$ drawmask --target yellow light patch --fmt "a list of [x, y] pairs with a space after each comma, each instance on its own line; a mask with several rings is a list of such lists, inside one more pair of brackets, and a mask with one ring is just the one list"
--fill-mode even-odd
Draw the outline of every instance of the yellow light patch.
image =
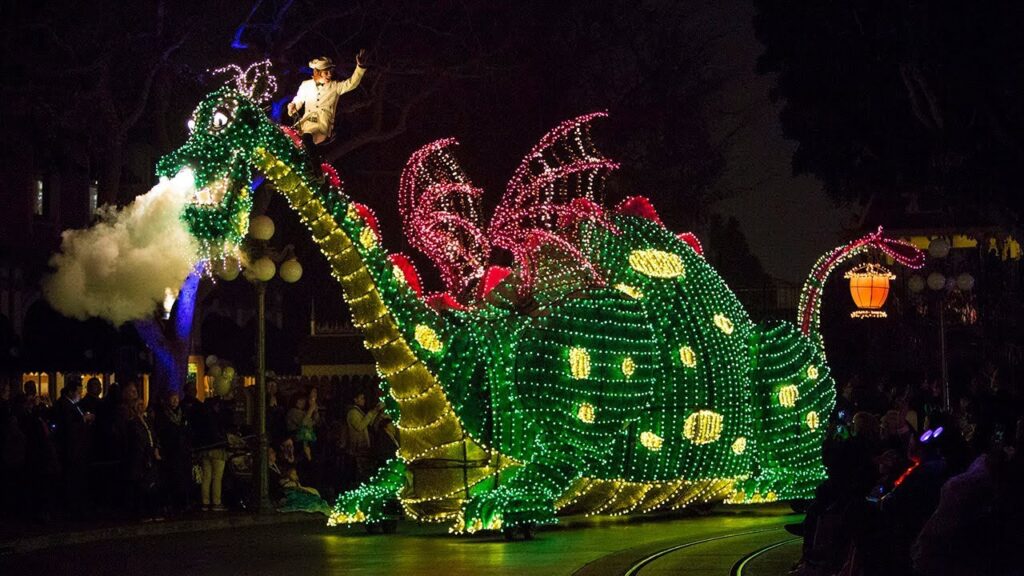
[[785, 407], [790, 408], [794, 407], [799, 396], [799, 391], [796, 385], [788, 385], [781, 388], [778, 393], [779, 404]]
[[680, 359], [684, 366], [691, 368], [696, 367], [697, 362], [695, 352], [691, 347], [687, 346], [682, 346], [679, 351]]
[[360, 231], [359, 238], [360, 242], [366, 250], [372, 249], [376, 245], [377, 241], [376, 235], [371, 228], [367, 226]]
[[639, 300], [644, 296], [642, 291], [628, 284], [620, 283], [613, 286], [618, 290], [631, 298]]
[[812, 430], [817, 429], [820, 424], [818, 415], [816, 411], [811, 411], [806, 414], [805, 421], [808, 427]]
[[426, 350], [432, 352], [438, 352], [444, 347], [435, 331], [427, 325], [416, 325], [414, 332], [414, 338], [419, 345]]
[[633, 250], [628, 257], [630, 266], [636, 271], [647, 276], [659, 278], [674, 278], [684, 275], [684, 266], [681, 258], [675, 254], [655, 249]]
[[392, 271], [397, 283], [400, 285], [407, 285], [407, 281], [403, 270], [397, 265], [393, 265]]
[[578, 379], [588, 378], [591, 367], [589, 354], [587, 350], [581, 347], [573, 347], [569, 353], [569, 357], [570, 371], [573, 378]]
[[355, 207], [354, 204], [350, 203], [346, 211], [346, 218], [351, 221], [358, 221], [360, 217], [358, 212]]
[[683, 436], [694, 443], [700, 445], [711, 443], [719, 439], [721, 435], [723, 423], [723, 416], [715, 412], [708, 410], [700, 410], [689, 415], [684, 422]]
[[806, 373], [808, 379], [812, 380], [816, 380], [819, 376], [819, 372], [817, 367], [813, 364], [808, 366]]
[[631, 357], [626, 357], [622, 362], [621, 368], [624, 375], [627, 379], [631, 377], [634, 373], [636, 367], [634, 362]]
[[646, 448], [652, 451], [658, 451], [662, 448], [663, 442], [663, 438], [654, 433], [649, 431], [646, 431], [641, 434], [640, 439], [641, 444]]
[[741, 436], [736, 438], [731, 447], [732, 451], [737, 455], [742, 454], [745, 450], [747, 446], [747, 439]]
[[592, 424], [595, 420], [595, 410], [594, 406], [588, 403], [584, 403], [580, 405], [576, 416], [584, 423]]
[[728, 317], [723, 314], [718, 313], [714, 317], [714, 323], [717, 328], [721, 330], [724, 334], [728, 335], [732, 334], [734, 330], [734, 326], [732, 322]]

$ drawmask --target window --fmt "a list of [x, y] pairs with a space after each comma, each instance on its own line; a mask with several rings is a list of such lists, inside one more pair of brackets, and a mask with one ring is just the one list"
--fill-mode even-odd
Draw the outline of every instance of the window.
[[45, 215], [46, 209], [46, 187], [43, 179], [38, 179], [35, 181], [34, 200], [34, 214], [37, 216], [41, 216]]
[[96, 213], [98, 206], [98, 181], [94, 180], [88, 186], [89, 215], [91, 216]]

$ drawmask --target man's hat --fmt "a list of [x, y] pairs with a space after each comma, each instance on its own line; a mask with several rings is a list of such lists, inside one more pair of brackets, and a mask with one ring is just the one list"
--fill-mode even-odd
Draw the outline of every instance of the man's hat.
[[322, 71], [325, 70], [332, 69], [336, 66], [331, 59], [327, 57], [323, 57], [319, 58], [315, 58], [309, 62], [309, 67], [314, 70], [318, 70]]

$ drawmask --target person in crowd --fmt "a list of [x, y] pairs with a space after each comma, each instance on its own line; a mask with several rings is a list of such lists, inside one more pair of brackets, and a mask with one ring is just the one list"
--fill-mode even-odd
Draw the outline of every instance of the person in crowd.
[[18, 421], [18, 414], [24, 400], [21, 395], [16, 396], [11, 393], [12, 386], [4, 385], [0, 390], [0, 519], [16, 516], [23, 506], [20, 497], [25, 489], [25, 481], [24, 477], [26, 460], [27, 439]]
[[93, 427], [95, 440], [92, 451], [94, 459], [92, 466], [96, 476], [96, 498], [101, 506], [112, 509], [121, 504], [126, 490], [123, 484], [125, 477], [121, 464], [123, 460], [123, 439], [122, 430], [119, 420], [119, 410], [121, 403], [121, 385], [115, 382], [110, 384], [99, 405]]
[[300, 445], [306, 461], [313, 461], [312, 446], [316, 439], [315, 427], [319, 422], [319, 410], [317, 400], [317, 388], [310, 388], [309, 395], [297, 394], [293, 397], [292, 406], [289, 410], [286, 417], [286, 428], [288, 433], [293, 435]]
[[374, 454], [375, 468], [380, 468], [388, 461], [395, 458], [399, 445], [398, 430], [393, 421], [387, 414], [381, 413], [372, 426], [373, 433], [371, 436], [371, 450]]
[[1024, 538], [1019, 527], [1022, 500], [1019, 494], [1024, 478], [1020, 474], [1020, 457], [1012, 443], [1004, 443], [1002, 434], [997, 432], [989, 436], [987, 449], [973, 461], [966, 471], [952, 478], [942, 487], [938, 507], [924, 525], [912, 549], [913, 568], [920, 576], [1000, 576], [1020, 573], [1019, 554]]
[[80, 518], [84, 516], [91, 495], [87, 489], [89, 431], [88, 427], [94, 418], [93, 414], [84, 414], [78, 404], [82, 396], [82, 382], [80, 377], [69, 377], [56, 406], [54, 426], [54, 438], [62, 472], [62, 499], [63, 509], [71, 518]]
[[347, 449], [355, 463], [357, 483], [361, 483], [367, 481], [374, 470], [374, 458], [372, 452], [369, 429], [383, 410], [383, 403], [379, 403], [366, 412], [366, 395], [363, 391], [359, 391], [353, 396], [351, 405], [346, 414], [346, 422], [348, 426]]
[[144, 401], [138, 399], [129, 407], [131, 411], [126, 433], [126, 467], [128, 471], [129, 509], [134, 518], [156, 518], [159, 480], [159, 469], [158, 465], [162, 458], [160, 449], [154, 429], [148, 420]]
[[53, 441], [49, 424], [44, 418], [35, 390], [35, 383], [29, 380], [24, 387], [25, 392], [14, 413], [26, 441], [26, 453], [24, 473], [25, 490], [22, 505], [26, 515], [41, 521], [47, 521], [52, 518], [54, 507], [53, 495], [58, 489], [60, 466], [59, 460]]
[[315, 488], [302, 485], [299, 479], [298, 470], [293, 466], [289, 466], [282, 469], [280, 484], [284, 498], [279, 510], [283, 512], [292, 512], [296, 511], [321, 513], [326, 516], [330, 515], [331, 509], [327, 502], [322, 499], [319, 493]]
[[278, 463], [277, 452], [272, 446], [268, 446], [267, 452], [268, 470], [268, 494], [271, 502], [275, 503], [275, 506], [279, 504], [284, 497], [283, 489], [281, 485], [283, 477], [282, 471]]
[[240, 377], [232, 380], [231, 389], [227, 397], [231, 400], [233, 411], [233, 427], [237, 430], [249, 430], [255, 421], [256, 405], [252, 387], [245, 387]]
[[199, 451], [202, 471], [201, 490], [201, 501], [204, 509], [218, 512], [226, 510], [222, 502], [223, 477], [227, 458], [228, 432], [231, 428], [233, 419], [233, 409], [231, 403], [221, 396], [213, 395], [200, 405], [198, 421], [199, 430], [196, 450]]
[[86, 384], [86, 394], [78, 403], [79, 408], [87, 419], [91, 420], [88, 429], [89, 479], [90, 493], [95, 496], [103, 480], [99, 476], [100, 465], [99, 467], [102, 438], [99, 417], [102, 410], [103, 401], [102, 396], [102, 383], [97, 377], [90, 377]]
[[129, 380], [121, 387], [117, 403], [114, 407], [112, 429], [112, 443], [115, 471], [117, 479], [117, 488], [114, 495], [118, 505], [131, 511], [132, 507], [131, 496], [131, 487], [132, 483], [130, 466], [131, 456], [128, 452], [130, 447], [132, 422], [136, 406], [141, 397], [137, 380]]
[[885, 412], [880, 421], [880, 448], [883, 450], [894, 450], [900, 453], [905, 453], [909, 445], [912, 432], [906, 421], [901, 419], [899, 411], [895, 409], [890, 409]]
[[116, 408], [115, 417], [116, 423], [115, 425], [118, 430], [118, 434], [123, 438], [127, 436], [127, 431], [134, 414], [136, 404], [141, 398], [137, 382], [132, 380], [127, 382], [121, 390], [120, 400]]
[[295, 466], [298, 461], [293, 438], [289, 436], [284, 438], [281, 442], [279, 447], [279, 451], [277, 455], [277, 460], [280, 466]]
[[97, 377], [90, 377], [86, 384], [86, 395], [79, 401], [79, 406], [83, 413], [89, 414], [98, 415], [100, 411], [100, 406], [102, 403], [102, 383]]
[[277, 380], [269, 380], [267, 384], [267, 426], [268, 434], [272, 441], [276, 442], [283, 438], [286, 432], [286, 411], [279, 399], [279, 388]]
[[166, 394], [163, 404], [156, 414], [155, 424], [162, 457], [161, 463], [161, 479], [164, 490], [165, 502], [171, 510], [180, 511], [187, 509], [191, 475], [190, 429], [189, 422], [180, 404], [180, 396], [175, 390]]
[[195, 421], [195, 413], [202, 402], [198, 397], [197, 385], [195, 380], [189, 379], [185, 383], [183, 389], [184, 396], [180, 401], [180, 405], [187, 419], [191, 421]]

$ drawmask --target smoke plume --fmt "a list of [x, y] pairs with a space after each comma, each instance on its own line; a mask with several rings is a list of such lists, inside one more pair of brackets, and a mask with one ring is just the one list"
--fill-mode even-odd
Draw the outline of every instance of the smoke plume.
[[197, 258], [197, 245], [180, 218], [184, 205], [194, 191], [194, 182], [191, 174], [186, 171], [172, 179], [163, 181], [122, 209], [102, 208], [98, 222], [89, 229], [63, 231], [61, 251], [51, 258], [50, 264], [56, 271], [42, 282], [44, 295], [54, 308], [66, 316], [82, 319], [93, 317], [105, 318], [116, 326], [135, 319], [149, 318], [157, 305], [163, 303], [168, 287], [176, 294]]

